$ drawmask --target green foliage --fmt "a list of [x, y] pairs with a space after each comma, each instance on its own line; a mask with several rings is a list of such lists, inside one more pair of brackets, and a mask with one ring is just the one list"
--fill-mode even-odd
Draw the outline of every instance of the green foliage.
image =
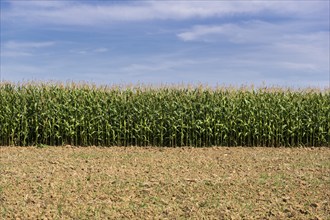
[[132, 145], [143, 146], [241, 146], [329, 146], [330, 134], [330, 90], [295, 90], [275, 88], [246, 89], [220, 88], [212, 89], [204, 87], [168, 87], [154, 88], [141, 86], [123, 88], [119, 87], [100, 87], [83, 84], [23, 84], [1, 83], [0, 88], [0, 145], [17, 145], [21, 146], [34, 145], [38, 146], [51, 145], [68, 145], [128, 146]]

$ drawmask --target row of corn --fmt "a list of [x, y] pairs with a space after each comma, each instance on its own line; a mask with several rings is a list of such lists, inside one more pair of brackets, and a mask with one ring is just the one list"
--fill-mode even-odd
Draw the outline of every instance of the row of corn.
[[91, 145], [106, 146], [250, 146], [329, 146], [330, 138], [330, 91], [325, 89], [321, 90], [305, 89], [297, 90], [281, 88], [227, 88], [187, 87], [163, 86], [158, 88], [145, 86], [125, 87], [113, 86], [111, 87], [69, 83], [67, 84], [45, 83], [16, 84], [3, 82], [0, 86], [0, 145], [16, 145], [21, 146], [42, 144], [47, 145], [66, 145], [87, 146]]

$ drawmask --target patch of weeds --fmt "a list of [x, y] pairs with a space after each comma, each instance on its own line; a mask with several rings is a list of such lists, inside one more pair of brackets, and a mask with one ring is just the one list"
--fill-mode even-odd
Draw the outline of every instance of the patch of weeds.
[[63, 206], [60, 202], [57, 206], [57, 210], [59, 217], [62, 217], [63, 210]]
[[198, 205], [200, 208], [203, 208], [208, 206], [208, 202], [206, 201], [201, 201], [203, 202], [199, 202]]
[[330, 167], [330, 160], [325, 160], [327, 161], [320, 162], [321, 167], [324, 168], [329, 169]]
[[128, 207], [129, 205], [129, 209], [134, 210], [138, 209], [137, 208], [137, 206], [135, 202], [130, 201]]
[[286, 184], [286, 180], [285, 182], [286, 176], [283, 174], [277, 174], [276, 176], [275, 174], [273, 185], [277, 187], [284, 187]]
[[39, 144], [36, 145], [36, 148], [45, 148], [50, 146], [48, 145], [39, 143]]
[[128, 153], [124, 155], [123, 158], [127, 158], [130, 159], [135, 155], [132, 153]]
[[151, 200], [153, 204], [158, 204], [162, 203], [162, 202], [159, 197], [153, 196], [149, 199]]
[[313, 187], [318, 187], [319, 186], [324, 182], [318, 178], [314, 177], [315, 178], [310, 178], [308, 181], [308, 183]]
[[0, 208], [1, 215], [3, 218], [4, 219], [5, 219], [8, 212], [6, 208], [6, 207], [1, 205], [0, 207], [1, 209]]
[[37, 187], [37, 191], [40, 195], [41, 194], [43, 193], [43, 189], [41, 185], [38, 185]]
[[255, 205], [251, 203], [245, 203], [244, 205], [244, 209], [248, 211], [248, 213], [252, 213], [255, 208]]
[[93, 159], [98, 158], [98, 155], [94, 154], [86, 153], [78, 152], [80, 153], [75, 153], [71, 155], [75, 158], [84, 159]]
[[139, 203], [139, 207], [142, 208], [146, 208], [147, 207], [147, 203], [143, 202], [140, 204]]
[[258, 182], [260, 184], [266, 184], [270, 177], [267, 173], [261, 173], [259, 177]]
[[214, 183], [210, 180], [205, 180], [204, 183], [206, 186], [214, 186]]
[[95, 208], [90, 207], [92, 206], [89, 206], [86, 211], [86, 213], [88, 216], [89, 217], [96, 217], [97, 213], [97, 209], [96, 211]]

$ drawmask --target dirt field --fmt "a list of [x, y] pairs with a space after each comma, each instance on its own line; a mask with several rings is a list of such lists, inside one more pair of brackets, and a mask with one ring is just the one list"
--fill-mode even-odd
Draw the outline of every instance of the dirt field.
[[185, 219], [189, 218], [198, 219], [204, 218], [213, 219], [330, 219], [330, 148], [224, 148], [158, 148], [116, 147], [108, 148], [86, 147], [47, 147], [43, 148], [27, 147], [0, 147], [0, 219], [112, 219], [116, 218], [135, 219]]

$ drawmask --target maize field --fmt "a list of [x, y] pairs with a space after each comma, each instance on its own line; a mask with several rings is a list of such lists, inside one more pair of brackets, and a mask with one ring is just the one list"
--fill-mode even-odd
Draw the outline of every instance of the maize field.
[[274, 88], [233, 88], [227, 87], [209, 88], [205, 86], [194, 87], [184, 86], [162, 86], [158, 88], [145, 86], [122, 87], [118, 86], [99, 86], [88, 84], [27, 83], [22, 84], [7, 83], [0, 83], [0, 145], [31, 146], [29, 145], [121, 146], [167, 146], [171, 147], [190, 146], [202, 147], [207, 146], [263, 146], [267, 147], [290, 146], [329, 146], [330, 138], [330, 89], [304, 89]]

